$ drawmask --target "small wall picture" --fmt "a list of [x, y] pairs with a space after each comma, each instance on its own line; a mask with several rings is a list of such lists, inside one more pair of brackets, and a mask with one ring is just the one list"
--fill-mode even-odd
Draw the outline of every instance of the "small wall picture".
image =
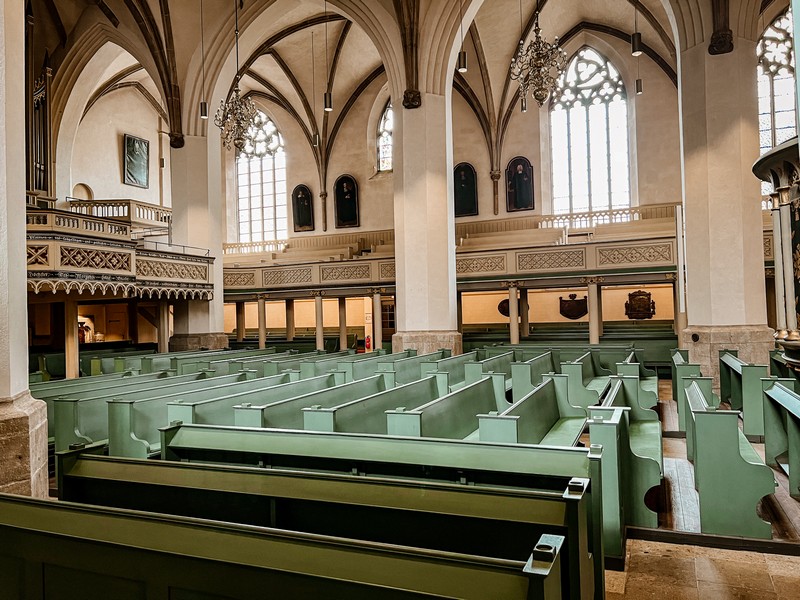
[[123, 170], [123, 183], [129, 185], [145, 188], [149, 188], [149, 142], [150, 141], [127, 134], [123, 135], [123, 155], [124, 159]]
[[506, 171], [507, 197], [507, 211], [509, 212], [534, 209], [533, 188], [533, 175], [530, 161], [524, 157], [519, 156], [512, 159], [508, 164]]
[[359, 216], [358, 189], [355, 179], [350, 175], [341, 175], [336, 181], [334, 187], [334, 192], [335, 228], [341, 228], [358, 227], [360, 223]]
[[470, 216], [478, 215], [477, 179], [474, 167], [468, 163], [462, 162], [455, 166], [454, 171], [454, 191], [455, 217]]
[[313, 197], [310, 188], [302, 184], [295, 187], [292, 193], [292, 203], [294, 227], [294, 232], [314, 231], [314, 218]]

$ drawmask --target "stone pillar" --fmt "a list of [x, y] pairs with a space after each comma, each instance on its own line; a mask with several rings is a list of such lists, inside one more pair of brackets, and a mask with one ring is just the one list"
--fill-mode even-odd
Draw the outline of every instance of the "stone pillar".
[[323, 300], [322, 292], [312, 292], [315, 302], [315, 323], [316, 345], [316, 350], [325, 350], [324, 335], [324, 323]]
[[340, 297], [338, 300], [338, 311], [339, 333], [339, 342], [340, 350], [343, 350], [347, 349], [347, 312], [346, 297]]
[[395, 143], [393, 173], [395, 188], [394, 211], [396, 285], [396, 312], [397, 332], [393, 337], [393, 351], [415, 348], [422, 354], [449, 347], [456, 355], [462, 350], [461, 336], [457, 329], [454, 208], [452, 202], [442, 200], [452, 198], [452, 145], [450, 97], [422, 92], [421, 107], [410, 109], [401, 108], [396, 104], [394, 137]]
[[599, 344], [601, 331], [602, 313], [600, 295], [600, 287], [598, 283], [599, 278], [587, 278], [588, 288], [588, 300], [589, 322], [589, 344]]
[[264, 349], [266, 346], [266, 328], [267, 324], [266, 305], [266, 300], [264, 296], [259, 295], [257, 299], [258, 307], [258, 345], [259, 349]]
[[246, 307], [245, 302], [241, 301], [236, 302], [236, 338], [238, 342], [242, 342], [246, 334]]
[[680, 346], [682, 331], [687, 327], [686, 304], [685, 253], [683, 207], [677, 205], [675, 209], [676, 227], [676, 240], [677, 268], [674, 281], [675, 281], [674, 298], [675, 296], [674, 323], [674, 328], [675, 332], [678, 337]]
[[3, 54], [0, 63], [0, 87], [3, 99], [3, 109], [0, 113], [0, 224], [0, 252], [4, 258], [0, 262], [0, 492], [46, 497], [48, 490], [47, 463], [47, 413], [45, 403], [32, 398], [28, 392], [27, 303], [25, 184], [25, 103], [27, 96], [24, 86], [24, 33], [25, 29], [24, 2], [6, 1], [0, 4], [0, 46]]
[[781, 203], [779, 208], [780, 220], [780, 244], [782, 251], [782, 262], [784, 289], [784, 298], [786, 325], [787, 330], [792, 331], [796, 330], [798, 325], [795, 296], [795, 280], [792, 242], [791, 205], [788, 203], [788, 190], [784, 189], [783, 196], [787, 201]]
[[162, 353], [169, 352], [169, 342], [170, 338], [169, 329], [169, 301], [165, 299], [159, 300], [158, 313], [158, 352]]
[[223, 239], [224, 203], [221, 199], [222, 181], [222, 156], [218, 134], [208, 138], [199, 136], [185, 136], [183, 148], [170, 148], [170, 175], [172, 190], [172, 243], [209, 249], [210, 255], [216, 259], [209, 267], [210, 280], [214, 287], [212, 300], [191, 300], [174, 304], [174, 333], [170, 344], [175, 351], [200, 348], [225, 348], [228, 344], [228, 337], [224, 332], [222, 243]]
[[373, 297], [372, 296], [373, 305], [373, 347], [376, 351], [382, 348], [382, 319], [381, 296], [381, 289], [372, 289]]
[[519, 315], [519, 310], [518, 289], [515, 282], [510, 282], [507, 284], [508, 288], [509, 314], [509, 324], [510, 342], [512, 345], [519, 344], [520, 338]]
[[771, 212], [773, 224], [773, 254], [775, 285], [776, 335], [777, 339], [784, 339], [788, 334], [787, 327], [785, 285], [783, 265], [784, 264], [782, 238], [781, 235], [781, 214], [778, 205], [778, 195], [773, 193], [773, 208]]
[[718, 349], [736, 348], [744, 361], [764, 364], [768, 362], [768, 350], [774, 346], [773, 331], [766, 326], [764, 259], [759, 183], [750, 171], [759, 155], [757, 89], [753, 66], [755, 42], [736, 36], [731, 53], [710, 56], [705, 42], [680, 53], [680, 96], [682, 120], [683, 190], [684, 195], [687, 291], [687, 327], [682, 333], [682, 346], [689, 349], [690, 360], [700, 364], [703, 374], [718, 379]]
[[286, 337], [287, 341], [293, 341], [295, 334], [295, 314], [294, 299], [288, 299], [285, 301], [286, 323]]
[[529, 311], [528, 290], [525, 288], [519, 288], [519, 302], [520, 322], [521, 338], [528, 338], [530, 334]]
[[74, 379], [80, 376], [79, 346], [78, 325], [78, 305], [76, 299], [67, 294], [65, 301], [65, 315], [64, 319], [65, 327], [65, 377], [68, 379]]

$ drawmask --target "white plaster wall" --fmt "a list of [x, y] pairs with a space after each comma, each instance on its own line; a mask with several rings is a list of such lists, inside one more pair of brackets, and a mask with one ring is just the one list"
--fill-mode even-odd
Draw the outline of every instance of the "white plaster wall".
[[[139, 93], [131, 89], [122, 89], [110, 93], [94, 104], [84, 117], [78, 128], [72, 157], [71, 174], [72, 186], [81, 183], [88, 185], [93, 191], [95, 200], [114, 198], [134, 199], [155, 204], [171, 205], [171, 194], [169, 182], [163, 179], [169, 168], [169, 152], [164, 148], [165, 169], [159, 167], [160, 147], [166, 137], [159, 134], [161, 126], [160, 117]], [[149, 140], [149, 189], [123, 184], [123, 137], [125, 133]], [[72, 188], [66, 193], [71, 194]]]
[[[452, 95], [453, 105], [453, 166], [463, 162], [469, 163], [475, 168], [477, 181], [478, 199], [478, 216], [458, 217], [456, 223], [485, 220], [493, 217], [493, 188], [490, 175], [491, 169], [491, 162], [485, 138], [477, 118], [474, 112], [460, 94], [454, 91]], [[449, 202], [454, 203], [452, 197]]]

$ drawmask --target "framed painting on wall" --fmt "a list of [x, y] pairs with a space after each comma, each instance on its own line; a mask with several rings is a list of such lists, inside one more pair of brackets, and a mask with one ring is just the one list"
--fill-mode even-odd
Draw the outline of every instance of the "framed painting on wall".
[[358, 196], [358, 187], [354, 178], [350, 175], [341, 175], [336, 181], [334, 185], [334, 190], [335, 228], [359, 227], [360, 222]]
[[313, 231], [314, 228], [313, 198], [309, 187], [301, 184], [295, 187], [292, 193], [292, 204], [294, 228], [294, 232]]
[[454, 210], [455, 217], [470, 216], [478, 215], [477, 179], [474, 167], [470, 163], [462, 162], [455, 166], [454, 171], [454, 201], [455, 205]]
[[518, 156], [509, 161], [506, 171], [507, 197], [507, 211], [509, 212], [534, 209], [533, 186], [533, 176], [531, 163], [524, 157]]
[[149, 188], [149, 142], [150, 141], [127, 134], [123, 134], [123, 183], [129, 185], [145, 188]]

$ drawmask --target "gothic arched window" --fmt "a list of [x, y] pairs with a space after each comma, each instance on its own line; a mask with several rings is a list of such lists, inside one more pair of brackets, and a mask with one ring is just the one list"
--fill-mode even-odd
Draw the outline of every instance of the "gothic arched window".
[[[784, 13], [775, 19], [762, 35], [756, 46], [758, 62], [757, 70], [760, 152], [762, 154], [796, 135], [795, 110], [795, 65], [792, 38], [793, 22], [790, 8]], [[762, 195], [769, 195], [773, 190], [771, 184], [762, 181]]]
[[[287, 222], [286, 160], [283, 139], [275, 124], [264, 113], [259, 112], [255, 122], [248, 134], [248, 140], [244, 151], [239, 154], [236, 161], [237, 183], [237, 198], [239, 242], [255, 242], [277, 240], [285, 240], [287, 236]], [[261, 158], [255, 155], [249, 156], [247, 152], [267, 153]]]
[[630, 207], [630, 199], [627, 105], [625, 86], [617, 69], [593, 48], [583, 47], [574, 56], [560, 79], [558, 88], [551, 101], [550, 107], [553, 214], [598, 211]]
[[387, 104], [384, 110], [379, 123], [377, 134], [378, 160], [378, 172], [391, 171], [393, 167], [393, 111], [391, 99]]

